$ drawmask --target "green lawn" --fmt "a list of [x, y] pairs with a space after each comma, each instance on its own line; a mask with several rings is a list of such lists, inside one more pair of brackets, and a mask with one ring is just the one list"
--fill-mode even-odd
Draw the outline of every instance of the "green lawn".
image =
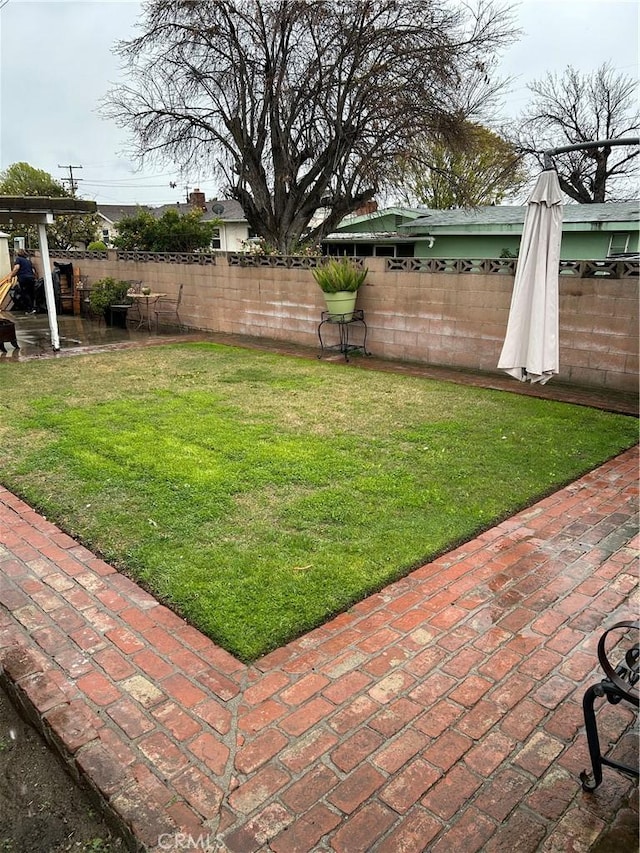
[[221, 645], [248, 661], [304, 632], [430, 558], [637, 442], [636, 419], [522, 396], [221, 346], [199, 343], [0, 365], [2, 482], [80, 540], [153, 591]]

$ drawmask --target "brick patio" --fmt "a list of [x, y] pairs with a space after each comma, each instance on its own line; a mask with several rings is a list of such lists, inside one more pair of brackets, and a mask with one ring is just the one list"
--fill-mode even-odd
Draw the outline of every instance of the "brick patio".
[[[428, 851], [435, 853], [586, 851], [628, 814], [626, 802], [635, 784], [605, 767], [603, 783], [595, 794], [582, 793], [577, 775], [589, 765], [580, 702], [587, 686], [602, 677], [594, 649], [603, 626], [637, 613], [637, 500], [638, 458], [637, 447], [361, 603], [324, 626], [246, 667], [4, 489], [0, 489], [0, 656], [3, 685], [40, 726], [78, 779], [95, 791], [131, 845], [150, 850], [198, 849], [292, 853], [307, 851]], [[633, 744], [631, 707], [604, 705], [598, 715], [602, 741], [627, 752]]]

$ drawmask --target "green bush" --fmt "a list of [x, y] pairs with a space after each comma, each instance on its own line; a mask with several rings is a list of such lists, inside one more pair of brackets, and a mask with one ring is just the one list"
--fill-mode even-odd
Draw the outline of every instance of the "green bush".
[[141, 208], [134, 216], [122, 218], [118, 224], [118, 235], [114, 240], [114, 246], [119, 249], [155, 252], [192, 252], [201, 250], [210, 251], [214, 233], [220, 225], [220, 220], [202, 221], [203, 212], [199, 210], [192, 210], [183, 215], [172, 209], [168, 210], [158, 219], [149, 212]]
[[107, 251], [108, 247], [103, 241], [99, 240], [97, 241], [90, 242], [87, 248], [88, 251]]
[[321, 289], [324, 293], [356, 292], [363, 283], [368, 273], [368, 268], [361, 268], [352, 261], [346, 258], [341, 258], [340, 260], [332, 259], [313, 270], [313, 275]]
[[127, 281], [117, 280], [111, 277], [106, 277], [96, 282], [92, 285], [89, 297], [90, 306], [93, 313], [100, 313], [104, 311], [112, 305], [121, 304], [126, 300], [128, 290], [130, 285]]

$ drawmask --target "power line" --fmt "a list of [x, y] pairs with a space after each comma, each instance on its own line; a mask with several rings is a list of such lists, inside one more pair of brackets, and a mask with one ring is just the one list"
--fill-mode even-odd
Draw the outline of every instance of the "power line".
[[73, 169], [80, 169], [84, 168], [80, 165], [62, 165], [58, 164], [58, 168], [63, 169], [69, 169], [69, 178], [61, 179], [63, 183], [69, 182], [71, 195], [75, 197], [77, 186], [77, 182], [74, 178], [73, 173]]
[[119, 188], [133, 190], [152, 188], [161, 188], [166, 187], [166, 183], [158, 184], [137, 184], [133, 186], [117, 182], [105, 181], [97, 181], [83, 180], [85, 190], [86, 189], [92, 187], [101, 187], [109, 189], [115, 189]]

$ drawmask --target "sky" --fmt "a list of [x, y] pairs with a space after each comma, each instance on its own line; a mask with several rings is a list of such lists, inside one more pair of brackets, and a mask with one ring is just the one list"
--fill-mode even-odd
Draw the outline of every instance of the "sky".
[[[210, 198], [223, 195], [216, 181], [203, 174], [183, 174], [170, 166], [151, 166], [141, 170], [127, 152], [128, 134], [98, 114], [98, 104], [111, 87], [124, 79], [112, 46], [119, 40], [133, 37], [141, 4], [125, 0], [0, 0], [0, 171], [21, 160], [52, 175], [57, 180], [69, 179], [71, 168], [79, 197], [97, 200], [98, 204], [162, 204], [184, 201], [188, 191], [198, 187]], [[635, 0], [524, 0], [514, 3], [516, 24], [524, 31], [520, 39], [504, 53], [499, 73], [514, 79], [500, 118], [514, 118], [528, 101], [527, 84], [551, 72], [561, 74], [569, 64], [583, 73], [591, 73], [606, 61], [623, 74], [638, 79], [640, 4]]]

